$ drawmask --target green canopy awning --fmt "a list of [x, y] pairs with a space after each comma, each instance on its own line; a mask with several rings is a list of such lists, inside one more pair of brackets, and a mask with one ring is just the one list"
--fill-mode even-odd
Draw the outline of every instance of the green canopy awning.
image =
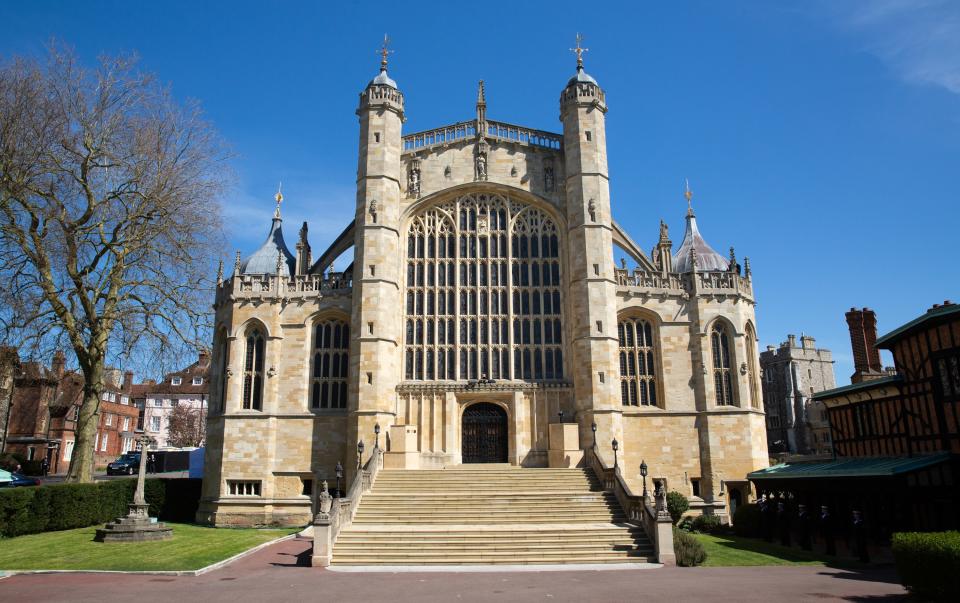
[[910, 472], [946, 461], [951, 457], [950, 453], [938, 453], [938, 454], [909, 457], [872, 457], [841, 459], [827, 462], [811, 463], [780, 464], [749, 473], [747, 477], [751, 480], [780, 479], [821, 478], [887, 477]]

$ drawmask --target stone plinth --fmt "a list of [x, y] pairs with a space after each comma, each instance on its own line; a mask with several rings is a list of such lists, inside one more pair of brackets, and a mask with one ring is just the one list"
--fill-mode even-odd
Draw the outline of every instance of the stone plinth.
[[152, 522], [148, 514], [148, 505], [130, 504], [128, 515], [107, 524], [96, 531], [95, 540], [99, 542], [133, 542], [166, 540], [172, 538], [172, 528], [167, 527], [161, 522]]
[[390, 429], [390, 450], [384, 453], [384, 468], [401, 469], [420, 469], [420, 455], [417, 442], [418, 438], [418, 428], [414, 425], [392, 425]]
[[563, 468], [580, 466], [584, 456], [579, 444], [579, 426], [575, 423], [555, 423], [549, 425], [549, 447], [548, 460], [550, 468]]

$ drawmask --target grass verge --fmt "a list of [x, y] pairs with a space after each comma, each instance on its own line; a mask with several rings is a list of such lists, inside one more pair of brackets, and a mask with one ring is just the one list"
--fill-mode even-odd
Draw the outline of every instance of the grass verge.
[[233, 529], [204, 527], [195, 525], [167, 523], [173, 528], [173, 538], [166, 541], [134, 543], [100, 543], [93, 540], [97, 526], [22, 536], [8, 539], [0, 539], [0, 570], [98, 570], [153, 571], [165, 570], [182, 571], [196, 570], [235, 555], [265, 542], [293, 533], [297, 529]]
[[703, 545], [707, 553], [707, 558], [703, 566], [709, 567], [752, 566], [784, 566], [799, 565], [812, 566], [823, 565], [850, 567], [859, 566], [858, 562], [850, 559], [826, 556], [815, 552], [782, 546], [778, 544], [768, 543], [763, 540], [726, 535], [693, 534]]

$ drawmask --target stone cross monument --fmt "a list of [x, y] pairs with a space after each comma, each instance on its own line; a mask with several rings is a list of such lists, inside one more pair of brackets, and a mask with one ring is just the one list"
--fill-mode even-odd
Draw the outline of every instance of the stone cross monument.
[[136, 440], [140, 445], [140, 462], [136, 488], [133, 501], [129, 506], [127, 515], [108, 523], [104, 527], [97, 530], [95, 540], [101, 542], [123, 542], [164, 540], [172, 538], [172, 528], [167, 527], [161, 522], [152, 522], [149, 516], [149, 506], [146, 501], [144, 490], [148, 447], [152, 440], [148, 434], [141, 433]]

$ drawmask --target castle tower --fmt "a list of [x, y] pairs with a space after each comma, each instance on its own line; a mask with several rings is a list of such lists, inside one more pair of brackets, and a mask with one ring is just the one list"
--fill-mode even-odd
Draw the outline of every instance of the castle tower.
[[397, 310], [401, 306], [399, 257], [401, 177], [402, 165], [400, 158], [402, 147], [401, 131], [404, 114], [404, 97], [387, 73], [387, 51], [385, 37], [380, 72], [361, 93], [357, 114], [360, 122], [352, 309], [350, 384], [347, 454], [354, 456], [347, 464], [348, 471], [356, 467], [357, 443], [362, 440], [367, 448], [366, 459], [374, 444], [374, 426], [379, 423], [384, 433], [393, 422], [396, 385], [400, 378], [400, 316]]
[[623, 442], [617, 359], [617, 336], [616, 285], [612, 255], [612, 231], [605, 131], [606, 96], [595, 79], [584, 71], [580, 35], [577, 37], [577, 70], [561, 94], [560, 115], [563, 127], [566, 183], [566, 205], [568, 233], [568, 255], [570, 286], [568, 298], [569, 334], [572, 346], [571, 368], [574, 385], [574, 396], [580, 422], [581, 442], [589, 442], [590, 422], [598, 425], [598, 441], [606, 443], [599, 449], [613, 461], [609, 443], [613, 439]]

